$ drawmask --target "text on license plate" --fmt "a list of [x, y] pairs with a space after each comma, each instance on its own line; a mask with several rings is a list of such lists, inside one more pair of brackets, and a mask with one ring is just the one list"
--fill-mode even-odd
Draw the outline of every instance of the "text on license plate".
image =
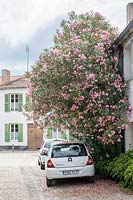
[[65, 171], [62, 171], [62, 174], [65, 175], [74, 175], [78, 174], [78, 171], [80, 170], [69, 170]]

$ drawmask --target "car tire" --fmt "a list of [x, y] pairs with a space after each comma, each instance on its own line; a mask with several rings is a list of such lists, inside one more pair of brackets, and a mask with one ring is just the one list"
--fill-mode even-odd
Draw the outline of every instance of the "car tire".
[[93, 176], [89, 176], [91, 177], [87, 177], [87, 182], [90, 183], [95, 183], [95, 177]]
[[51, 187], [53, 184], [53, 180], [52, 179], [48, 179], [46, 176], [46, 183], [47, 187]]
[[41, 162], [40, 164], [40, 168], [41, 170], [45, 170], [45, 164], [44, 166]]
[[38, 159], [38, 164], [40, 167], [40, 163]]

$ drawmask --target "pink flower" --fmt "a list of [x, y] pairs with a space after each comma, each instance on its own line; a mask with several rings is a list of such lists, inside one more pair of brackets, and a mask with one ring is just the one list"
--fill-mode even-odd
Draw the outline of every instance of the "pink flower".
[[107, 34], [102, 34], [101, 36], [102, 40], [107, 40]]
[[78, 106], [74, 104], [73, 104], [70, 110], [73, 111], [77, 110], [78, 108]]
[[80, 119], [84, 119], [84, 117], [80, 115], [79, 118]]
[[103, 47], [103, 43], [101, 42], [100, 42], [96, 45], [99, 47]]
[[74, 54], [77, 55], [81, 52], [79, 49], [74, 49]]
[[104, 18], [99, 12], [95, 12], [95, 16], [103, 19]]
[[92, 74], [87, 74], [87, 79], [95, 79], [95, 74], [94, 74], [90, 73]]
[[83, 54], [81, 54], [80, 58], [83, 60], [87, 59], [85, 58], [87, 57]]
[[114, 61], [117, 62], [118, 62], [118, 59], [115, 55], [114, 57]]
[[111, 134], [114, 135], [115, 135], [115, 131], [111, 131]]
[[99, 117], [98, 122], [101, 123], [103, 122], [103, 117]]
[[46, 66], [48, 65], [44, 64], [42, 69], [44, 70], [48, 67]]
[[64, 97], [63, 98], [67, 100], [68, 99], [68, 95], [64, 93], [62, 93], [60, 94]]
[[84, 96], [80, 96], [79, 99], [79, 100], [83, 101], [81, 100], [84, 100]]
[[97, 32], [93, 35], [96, 37], [98, 37], [98, 33]]
[[60, 49], [55, 48], [53, 51], [54, 54], [59, 55], [60, 55], [61, 51]]
[[60, 37], [64, 37], [64, 34], [65, 33], [61, 32], [59, 33]]
[[28, 96], [32, 96], [33, 87], [30, 86], [28, 89], [27, 97]]

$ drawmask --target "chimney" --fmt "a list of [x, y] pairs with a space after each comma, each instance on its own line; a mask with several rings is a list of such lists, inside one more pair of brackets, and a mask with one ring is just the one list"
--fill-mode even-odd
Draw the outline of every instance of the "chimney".
[[133, 3], [128, 3], [127, 8], [127, 26], [133, 18]]
[[2, 69], [2, 83], [6, 83], [10, 81], [10, 71], [6, 70], [7, 69]]

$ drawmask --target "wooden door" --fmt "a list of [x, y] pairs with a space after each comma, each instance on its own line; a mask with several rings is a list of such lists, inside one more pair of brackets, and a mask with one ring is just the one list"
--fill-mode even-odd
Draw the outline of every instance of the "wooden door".
[[43, 133], [41, 129], [37, 128], [32, 124], [28, 124], [28, 149], [39, 149], [43, 140]]

